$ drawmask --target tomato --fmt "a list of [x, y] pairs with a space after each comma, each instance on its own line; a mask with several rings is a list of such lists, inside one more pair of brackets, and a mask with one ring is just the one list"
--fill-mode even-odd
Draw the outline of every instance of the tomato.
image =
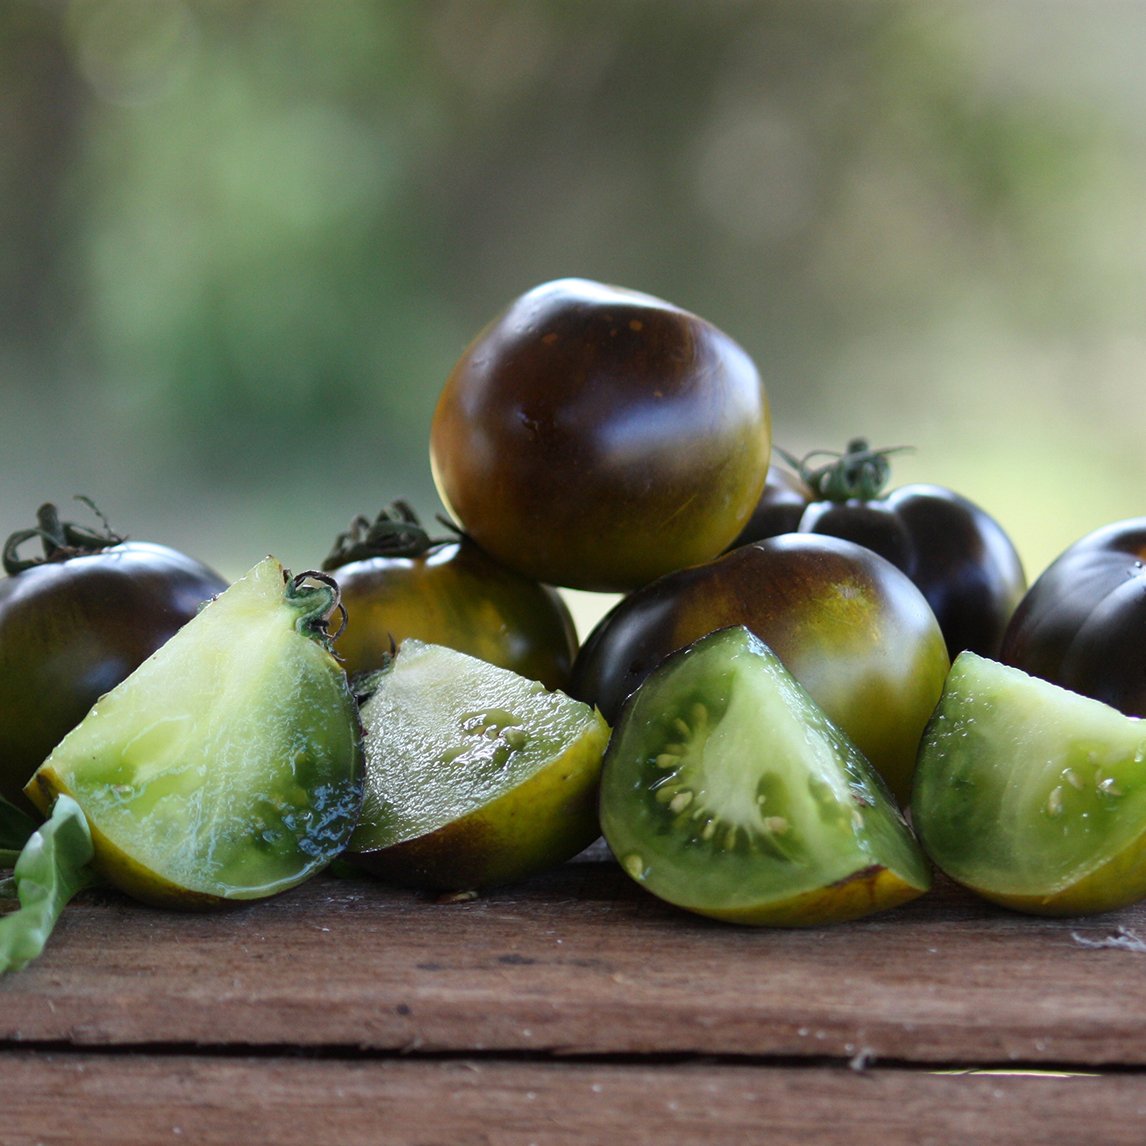
[[713, 562], [671, 573], [621, 599], [589, 635], [576, 658], [570, 690], [578, 698], [597, 704], [608, 722], [613, 723], [624, 700], [666, 656], [713, 630], [742, 624], [769, 646], [827, 714], [880, 771], [898, 799], [905, 801], [921, 733], [940, 694], [949, 663], [942, 634], [925, 598], [905, 574], [873, 551], [846, 540], [812, 534], [789, 534], [736, 548]]
[[324, 575], [308, 571], [293, 577], [269, 556], [215, 598], [164, 645], [106, 695], [54, 749], [27, 785], [26, 794], [47, 815], [62, 795], [76, 801], [91, 831], [92, 867], [112, 885], [145, 903], [194, 910], [268, 897], [295, 886], [327, 866], [348, 844], [362, 803], [362, 756], [357, 703], [344, 671], [330, 650], [327, 626], [339, 608], [337, 587]]
[[[0, 581], [0, 691], [5, 699], [0, 709], [0, 795], [24, 809], [29, 809], [21, 788], [66, 733], [76, 726], [101, 695], [119, 683], [197, 613], [202, 603], [228, 587], [223, 578], [203, 564], [171, 548], [150, 543], [126, 541], [107, 530], [101, 533], [60, 521], [56, 508], [48, 503], [39, 510], [37, 527], [12, 534], [4, 548], [3, 561], [8, 576]], [[21, 558], [20, 548], [37, 537], [43, 541], [43, 557]]]
[[914, 899], [930, 886], [929, 868], [893, 798], [860, 753], [827, 718], [769, 648], [740, 625], [711, 633], [666, 658], [627, 700], [604, 760], [600, 797], [600, 828], [619, 864], [636, 882], [661, 898], [687, 910], [731, 922], [759, 925], [814, 925], [852, 919]]
[[1068, 915], [1112, 911], [1146, 897], [1146, 729], [1141, 720], [1123, 715], [1110, 706], [968, 651], [957, 658], [921, 746], [912, 798], [912, 821], [928, 854], [948, 876], [986, 898], [1015, 909], [1041, 915]]
[[336, 649], [351, 677], [381, 668], [393, 646], [408, 637], [453, 648], [558, 689], [567, 683], [578, 642], [570, 612], [558, 592], [498, 563], [465, 536], [432, 540], [407, 505], [399, 501], [384, 509], [373, 523], [361, 517], [338, 540], [322, 567], [338, 581], [347, 615], [346, 626], [336, 640]]
[[[859, 438], [831, 462], [815, 468], [808, 464], [813, 454], [801, 461], [790, 459], [794, 474], [775, 467], [753, 519], [739, 539], [745, 542], [776, 535], [786, 529], [837, 536], [865, 545], [897, 565], [920, 588], [938, 618], [952, 659], [966, 648], [986, 656], [997, 656], [1005, 626], [1026, 588], [1025, 574], [1016, 549], [998, 522], [973, 502], [948, 489], [932, 484], [914, 483], [883, 493], [890, 475], [889, 450], [872, 450]], [[805, 498], [802, 512], [796, 509], [801, 497]]]
[[544, 284], [520, 297], [474, 339], [450, 373], [433, 414], [429, 444], [433, 474], [441, 499], [463, 530], [499, 561], [545, 583], [588, 590], [627, 591], [671, 570], [714, 558], [733, 540], [748, 519], [763, 487], [771, 448], [770, 410], [764, 386], [752, 359], [729, 336], [697, 316], [652, 296], [584, 280], [568, 279]]
[[366, 788], [359, 822], [348, 845], [347, 859], [388, 882], [443, 891], [476, 890], [518, 881], [569, 860], [600, 836], [596, 802], [602, 757], [611, 732], [598, 712], [557, 690], [547, 690], [513, 672], [447, 648], [409, 638], [372, 679], [374, 691], [361, 705]]
[[1132, 716], [1146, 715], [1146, 518], [1134, 518], [1104, 526], [1079, 539], [1055, 559], [1035, 581], [1017, 607], [1004, 636], [1000, 656], [1004, 662], [1069, 689], [1100, 700]]

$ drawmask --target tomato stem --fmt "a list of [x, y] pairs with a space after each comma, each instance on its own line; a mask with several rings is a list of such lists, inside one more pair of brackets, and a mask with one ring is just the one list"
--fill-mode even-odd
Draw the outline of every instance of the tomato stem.
[[[67, 560], [73, 557], [97, 553], [123, 542], [124, 538], [111, 530], [107, 520], [91, 500], [78, 494], [76, 500], [82, 501], [96, 514], [103, 526], [103, 532], [60, 520], [58, 509], [53, 503], [44, 503], [37, 512], [37, 525], [11, 534], [3, 547], [2, 562], [7, 575], [14, 575], [40, 564]], [[18, 555], [20, 547], [34, 538], [40, 538], [44, 551], [42, 556], [23, 558]]]
[[[341, 590], [335, 579], [328, 574], [317, 570], [308, 570], [293, 576], [284, 571], [286, 581], [285, 596], [288, 603], [298, 608], [301, 614], [296, 623], [300, 631], [320, 637], [327, 641], [334, 641], [341, 635], [347, 624], [347, 612], [341, 600]], [[330, 633], [330, 620], [337, 612], [341, 620], [336, 631]]]
[[[910, 449], [910, 447], [893, 447], [872, 449], [864, 437], [850, 440], [843, 453], [824, 450], [813, 451], [798, 459], [782, 450], [777, 450], [793, 468], [819, 499], [834, 502], [854, 500], [867, 501], [876, 499], [885, 488], [891, 474], [890, 455]], [[811, 460], [825, 457], [832, 460], [814, 466]]]

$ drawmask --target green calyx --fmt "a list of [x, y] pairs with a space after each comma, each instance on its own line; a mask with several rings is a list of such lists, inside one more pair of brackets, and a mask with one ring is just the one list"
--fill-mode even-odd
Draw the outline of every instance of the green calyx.
[[[123, 542], [124, 538], [111, 530], [106, 520], [92, 501], [86, 497], [78, 496], [98, 517], [102, 525], [102, 531], [60, 520], [58, 509], [53, 503], [44, 503], [37, 512], [37, 526], [12, 533], [3, 546], [2, 561], [5, 572], [9, 575], [14, 575], [40, 564], [66, 560], [73, 557], [97, 553]], [[20, 558], [19, 548], [34, 538], [39, 538], [43, 546], [43, 555], [31, 558]]]
[[[905, 451], [911, 447], [896, 447], [872, 449], [865, 438], [855, 438], [850, 441], [843, 453], [823, 450], [814, 451], [798, 459], [782, 450], [777, 450], [820, 500], [839, 502], [854, 500], [866, 501], [873, 500], [881, 494], [889, 480], [891, 471], [890, 456]], [[820, 464], [813, 464], [814, 459], [829, 458]]]
[[399, 499], [384, 507], [373, 521], [364, 515], [356, 516], [348, 529], [337, 536], [331, 551], [321, 565], [323, 570], [332, 571], [351, 563], [377, 557], [392, 557], [413, 558], [421, 556], [441, 541], [431, 537], [407, 502]]

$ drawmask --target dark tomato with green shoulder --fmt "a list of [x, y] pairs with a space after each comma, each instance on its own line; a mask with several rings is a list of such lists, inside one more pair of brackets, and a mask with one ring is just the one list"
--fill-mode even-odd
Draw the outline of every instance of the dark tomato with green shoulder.
[[[0, 582], [0, 682], [5, 700], [0, 709], [0, 795], [27, 811], [31, 807], [22, 793], [23, 786], [65, 734], [78, 724], [99, 697], [113, 688], [197, 614], [202, 604], [228, 587], [228, 582], [201, 562], [164, 545], [124, 540], [106, 528], [95, 530], [61, 521], [55, 505], [41, 506], [36, 527], [13, 533], [5, 546], [3, 560], [6, 575]], [[43, 555], [21, 557], [25, 545], [39, 539]]]
[[870, 549], [842, 539], [814, 534], [789, 534], [736, 548], [713, 562], [669, 574], [620, 600], [588, 636], [575, 660], [571, 692], [580, 699], [596, 704], [612, 724], [625, 700], [666, 656], [717, 629], [741, 624], [767, 644], [834, 723], [844, 731], [882, 775], [900, 802], [906, 800], [921, 733], [940, 695], [949, 664], [942, 633], [923, 595], [905, 574]]
[[409, 637], [460, 651], [554, 688], [566, 687], [577, 646], [575, 627], [567, 605], [557, 591], [499, 563], [463, 534], [433, 540], [406, 503], [398, 501], [385, 508], [373, 522], [360, 517], [339, 537], [322, 567], [337, 581], [348, 620], [334, 644], [351, 678], [383, 667], [394, 646]]
[[[966, 648], [986, 656], [997, 656], [1005, 628], [1027, 585], [1019, 553], [1000, 524], [981, 507], [950, 489], [930, 483], [913, 483], [885, 492], [890, 475], [890, 450], [872, 450], [863, 439], [855, 439], [843, 454], [831, 454], [828, 463], [813, 466], [821, 451], [799, 460], [789, 457], [790, 471], [775, 467], [753, 519], [740, 538], [741, 544], [788, 530], [838, 536], [869, 547], [904, 571], [920, 589], [937, 616], [952, 659]], [[803, 509], [796, 509], [802, 495]]]
[[1007, 629], [1000, 654], [1003, 662], [1056, 684], [1104, 702], [1131, 716], [1146, 717], [1146, 516], [1117, 522], [1098, 528], [1069, 546], [1043, 571], [1020, 602]]
[[430, 439], [432, 471], [442, 501], [464, 532], [502, 563], [544, 583], [585, 590], [628, 591], [674, 569], [713, 559], [733, 540], [745, 524], [763, 489], [771, 448], [770, 406], [758, 369], [744, 349], [712, 323], [651, 295], [580, 279], [564, 279], [539, 286], [517, 299], [472, 341], [450, 373], [433, 414]]

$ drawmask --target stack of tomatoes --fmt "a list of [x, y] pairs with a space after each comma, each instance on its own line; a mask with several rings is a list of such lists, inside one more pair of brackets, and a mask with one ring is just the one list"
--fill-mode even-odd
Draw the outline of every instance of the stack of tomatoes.
[[[857, 438], [841, 452], [796, 458], [773, 449], [770, 401], [755, 362], [732, 338], [701, 317], [649, 295], [574, 278], [529, 290], [474, 337], [447, 378], [430, 425], [431, 470], [449, 519], [433, 537], [401, 501], [340, 534], [321, 574], [337, 585], [348, 622], [334, 643], [346, 674], [360, 681], [392, 670], [404, 640], [451, 648], [595, 708], [613, 732], [600, 764], [600, 825], [623, 868], [646, 888], [685, 908], [746, 923], [805, 923], [840, 919], [902, 902], [927, 890], [930, 859], [976, 891], [1028, 911], [1075, 911], [1109, 907], [1146, 895], [1146, 744], [1129, 721], [1146, 711], [1145, 521], [1118, 523], [1078, 542], [1028, 590], [1021, 561], [1001, 525], [983, 509], [949, 489], [921, 483], [889, 489], [892, 454]], [[36, 526], [10, 539], [0, 591], [0, 668], [9, 702], [0, 725], [0, 796], [19, 804], [28, 777], [72, 725], [225, 587], [219, 576], [181, 554], [65, 523], [46, 505]], [[580, 644], [560, 589], [609, 592], [620, 598]], [[478, 722], [508, 755], [539, 730], [498, 716]], [[411, 759], [410, 782], [450, 786], [459, 778]], [[457, 730], [440, 729], [445, 760], [474, 757], [450, 746]], [[38, 537], [45, 552], [28, 560], [19, 551]], [[544, 758], [569, 759], [555, 740]]]

